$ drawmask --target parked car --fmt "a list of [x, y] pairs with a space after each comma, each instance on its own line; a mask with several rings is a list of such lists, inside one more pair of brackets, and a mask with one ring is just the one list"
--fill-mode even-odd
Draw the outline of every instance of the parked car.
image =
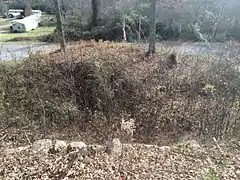
[[7, 15], [8, 18], [13, 18], [18, 16], [22, 14], [21, 13], [25, 12], [24, 11], [20, 9], [9, 9]]
[[[9, 9], [7, 14], [5, 14], [5, 18], [12, 18], [23, 19], [24, 17], [24, 10], [20, 9]], [[39, 16], [40, 17], [42, 16], [42, 12], [39, 10], [32, 10], [32, 15], [34, 15], [38, 17], [40, 20]]]
[[16, 19], [23, 19], [25, 17], [24, 12], [21, 12], [20, 15], [17, 16]]
[[7, 18], [7, 14], [5, 12], [2, 16], [2, 18]]

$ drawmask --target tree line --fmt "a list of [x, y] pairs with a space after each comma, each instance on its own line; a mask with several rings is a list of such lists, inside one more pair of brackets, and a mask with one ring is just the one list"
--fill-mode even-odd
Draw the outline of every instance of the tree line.
[[[240, 15], [238, 9], [240, 2], [230, 0], [227, 2], [223, 0], [155, 0], [104, 0], [67, 0], [69, 1], [59, 0], [61, 14], [63, 21], [62, 23], [65, 34], [71, 40], [79, 39], [85, 36], [97, 37], [98, 38], [107, 34], [113, 36], [105, 38], [110, 40], [139, 41], [143, 40], [147, 41], [151, 39], [150, 43], [160, 40], [177, 40], [179, 39], [195, 41], [225, 41], [232, 38], [240, 41], [239, 29], [240, 31], [240, 25], [238, 22]], [[9, 7], [14, 8], [26, 8], [27, 3], [31, 3], [33, 9], [40, 9], [50, 14], [56, 14], [57, 9], [55, 0], [8, 0]], [[154, 16], [152, 11], [155, 11]], [[154, 51], [154, 48], [149, 51]]]

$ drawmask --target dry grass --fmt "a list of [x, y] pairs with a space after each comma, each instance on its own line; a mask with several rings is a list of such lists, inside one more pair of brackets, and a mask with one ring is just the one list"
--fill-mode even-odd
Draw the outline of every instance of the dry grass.
[[101, 143], [105, 141], [109, 135], [118, 136], [120, 132], [122, 119], [126, 121], [134, 119], [136, 128], [132, 137], [138, 142], [162, 144], [166, 144], [178, 141], [186, 136], [197, 137], [203, 140], [211, 139], [213, 137], [219, 138], [238, 137], [238, 132], [240, 128], [239, 117], [240, 73], [236, 67], [237, 59], [220, 60], [214, 57], [181, 56], [177, 67], [169, 70], [165, 65], [169, 55], [163, 50], [153, 57], [145, 58], [143, 50], [139, 47], [127, 44], [118, 44], [107, 42], [94, 43], [90, 42], [80, 43], [73, 48], [69, 49], [66, 55], [59, 53], [48, 55], [33, 55], [27, 60], [13, 66], [4, 64], [0, 65], [0, 89], [1, 93], [0, 102], [0, 110], [1, 128], [18, 128], [27, 127], [41, 134], [48, 135], [52, 133], [63, 132], [74, 134], [84, 139], [88, 142]]

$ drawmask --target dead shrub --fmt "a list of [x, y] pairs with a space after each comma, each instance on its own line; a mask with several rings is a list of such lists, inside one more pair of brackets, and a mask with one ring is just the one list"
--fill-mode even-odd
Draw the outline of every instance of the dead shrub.
[[144, 59], [144, 52], [133, 46], [104, 42], [106, 43], [80, 45], [69, 50], [67, 56], [57, 53], [45, 56], [33, 56], [29, 59], [13, 65], [1, 64], [0, 69], [1, 90], [0, 103], [1, 126], [36, 126], [45, 132], [59, 128], [75, 126], [81, 132], [89, 132], [88, 136], [103, 142], [110, 134], [118, 130], [123, 130], [122, 117], [126, 120], [135, 119], [134, 128], [125, 128], [126, 137], [134, 138], [140, 142], [151, 143], [167, 143], [175, 141], [188, 134], [206, 139], [214, 137], [218, 138], [237, 137], [240, 126], [239, 119], [239, 102], [240, 73], [235, 66], [235, 59], [223, 60], [213, 57], [206, 57], [184, 56], [180, 57], [177, 67], [173, 69], [167, 69], [158, 65], [164, 63], [165, 56], [160, 54], [148, 59]]

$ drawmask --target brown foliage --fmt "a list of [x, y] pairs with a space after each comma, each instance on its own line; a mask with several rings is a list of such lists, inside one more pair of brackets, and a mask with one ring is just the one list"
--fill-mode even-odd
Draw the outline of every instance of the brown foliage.
[[146, 59], [141, 48], [127, 44], [117, 44], [108, 42], [100, 43], [89, 41], [78, 45], [68, 50], [66, 54], [56, 53], [50, 55], [34, 56], [14, 66], [1, 65], [0, 73], [1, 81], [1, 106], [0, 112], [2, 126], [14, 126], [21, 127], [27, 125], [37, 126], [46, 133], [52, 130], [61, 129], [74, 126], [81, 133], [88, 132], [88, 136], [99, 142], [104, 141], [108, 135], [120, 129], [122, 118], [127, 121], [133, 118], [135, 122], [134, 138], [141, 142], [154, 143], [165, 143], [177, 140], [188, 134], [206, 138], [216, 137], [221, 138], [231, 136], [236, 136], [239, 128], [239, 109], [236, 105], [239, 101], [239, 72], [234, 65], [233, 61], [216, 61], [215, 57], [202, 58], [185, 56], [179, 57], [178, 67], [171, 69], [166, 68], [168, 56], [160, 53]]

